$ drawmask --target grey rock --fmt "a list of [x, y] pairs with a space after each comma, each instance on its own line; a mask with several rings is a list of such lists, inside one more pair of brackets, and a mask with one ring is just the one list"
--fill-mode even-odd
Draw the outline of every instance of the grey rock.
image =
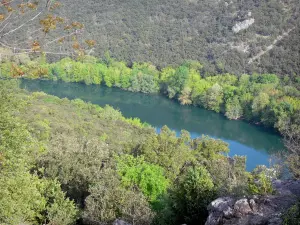
[[252, 210], [248, 202], [248, 199], [244, 198], [244, 199], [237, 200], [234, 205], [234, 210], [235, 214], [237, 217], [241, 217], [250, 213], [251, 211], [252, 213]]
[[255, 19], [253, 18], [249, 19], [247, 19], [234, 25], [232, 29], [234, 33], [237, 33], [250, 27], [255, 21]]
[[258, 210], [257, 206], [254, 199], [250, 199], [249, 204], [253, 212], [257, 212]]
[[225, 211], [223, 210], [227, 209], [228, 205], [232, 205], [234, 203], [234, 199], [230, 197], [222, 197], [224, 198], [219, 198], [213, 201], [208, 207], [209, 211], [210, 209], [212, 210]]
[[281, 218], [283, 213], [298, 201], [297, 200], [300, 196], [300, 181], [288, 180], [284, 181], [278, 180], [273, 181], [273, 186], [276, 191], [276, 195], [260, 196], [251, 196], [238, 199], [239, 198], [225, 197], [219, 198], [215, 200], [208, 206], [209, 214], [205, 225], [281, 225], [283, 222]]
[[112, 225], [131, 225], [131, 224], [119, 219], [116, 219], [113, 223]]

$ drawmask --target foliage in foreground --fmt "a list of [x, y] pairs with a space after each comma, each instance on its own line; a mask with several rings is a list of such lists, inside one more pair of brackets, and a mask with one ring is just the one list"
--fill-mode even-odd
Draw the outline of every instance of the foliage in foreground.
[[39, 224], [43, 223], [68, 225], [73, 223], [77, 217], [77, 210], [73, 202], [68, 199], [62, 191], [59, 183], [54, 179], [49, 179], [45, 177], [38, 176], [38, 171], [35, 172], [35, 157], [42, 154], [43, 150], [42, 143], [38, 142], [30, 133], [27, 128], [27, 124], [23, 121], [15, 116], [19, 111], [22, 106], [28, 102], [25, 95], [22, 98], [14, 93], [17, 89], [15, 84], [0, 81], [0, 168], [0, 224], [17, 224], [24, 223]]
[[19, 89], [8, 81], [1, 81], [1, 109], [0, 120], [1, 124], [0, 155], [0, 224], [30, 223], [35, 224], [74, 224], [77, 218], [85, 224], [110, 223], [117, 218], [126, 220], [131, 223], [146, 225], [151, 224], [204, 224], [207, 215], [206, 206], [216, 197], [227, 194], [242, 195], [249, 193], [249, 178], [253, 175], [245, 171], [245, 158], [236, 156], [232, 161], [224, 155], [229, 151], [227, 143], [204, 136], [192, 140], [188, 131], [182, 131], [179, 137], [167, 127], [163, 127], [159, 134], [152, 128], [136, 120], [125, 119], [120, 112], [108, 106], [103, 108], [77, 99], [71, 101], [40, 93], [29, 94]]
[[299, 209], [300, 204], [299, 201], [298, 203], [292, 206], [283, 216], [284, 225], [299, 225], [300, 223], [300, 207]]

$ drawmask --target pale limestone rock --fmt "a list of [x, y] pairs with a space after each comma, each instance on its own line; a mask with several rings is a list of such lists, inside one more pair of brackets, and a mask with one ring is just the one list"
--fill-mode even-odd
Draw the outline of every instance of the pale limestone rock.
[[253, 18], [249, 18], [251, 19], [247, 19], [234, 25], [232, 29], [234, 33], [237, 33], [241, 31], [242, 30], [248, 29], [255, 21], [255, 19]]

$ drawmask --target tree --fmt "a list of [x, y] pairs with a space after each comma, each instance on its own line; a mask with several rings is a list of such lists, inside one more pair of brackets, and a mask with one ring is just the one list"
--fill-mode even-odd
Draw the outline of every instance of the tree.
[[164, 176], [164, 170], [159, 166], [147, 163], [142, 157], [135, 158], [130, 155], [126, 155], [117, 158], [117, 171], [121, 177], [122, 183], [125, 187], [132, 187], [137, 186], [141, 191], [148, 199], [150, 202], [154, 202], [158, 200], [158, 197], [162, 195], [166, 192], [169, 182]]
[[204, 136], [193, 140], [191, 146], [192, 144], [193, 153], [197, 160], [203, 164], [207, 166], [212, 161], [221, 157], [222, 157], [222, 154], [227, 153], [229, 152], [228, 143], [225, 142], [221, 140], [211, 138], [207, 136]]
[[184, 65], [177, 68], [174, 75], [173, 76], [169, 76], [168, 87], [167, 91], [168, 93], [169, 98], [173, 98], [182, 91], [185, 86], [186, 82], [188, 81], [189, 73], [189, 68], [186, 66]]
[[298, 110], [291, 118], [287, 117], [281, 118], [281, 119], [278, 123], [279, 131], [283, 134], [285, 146], [286, 146], [290, 153], [288, 157], [288, 165], [290, 169], [296, 178], [300, 178], [300, 111]]
[[[193, 80], [189, 82], [191, 82], [190, 85], [192, 88], [191, 98], [193, 102], [193, 104], [202, 105], [201, 98], [205, 93], [207, 90], [207, 89], [211, 87], [210, 83], [205, 80], [206, 79], [201, 79], [199, 75], [198, 76], [196, 79], [191, 79]], [[193, 77], [195, 77], [194, 75]]]
[[240, 118], [242, 116], [243, 112], [241, 105], [240, 105], [238, 97], [234, 97], [233, 99], [228, 100], [228, 101], [225, 106], [226, 109], [224, 110], [226, 111], [225, 115], [227, 118], [235, 120]]
[[85, 204], [85, 208], [83, 216], [83, 221], [89, 224], [91, 223], [104, 222], [113, 222], [117, 218], [121, 218], [133, 224], [150, 225], [153, 217], [153, 214], [147, 201], [145, 197], [139, 191], [132, 189], [127, 189], [122, 185], [118, 175], [115, 171], [108, 169], [101, 173], [101, 178], [97, 182], [90, 186], [89, 191], [90, 195], [86, 199]]
[[221, 104], [223, 103], [223, 88], [217, 83], [215, 83], [212, 87], [207, 90], [206, 92], [202, 97], [202, 102], [204, 107], [211, 110], [218, 112], [220, 112], [221, 108]]
[[40, 167], [45, 167], [45, 175], [62, 183], [64, 191], [66, 191], [67, 195], [73, 199], [79, 205], [83, 205], [85, 199], [89, 194], [88, 190], [90, 185], [98, 180], [101, 173], [104, 161], [108, 161], [109, 154], [109, 150], [104, 142], [95, 138], [89, 138], [77, 137], [70, 134], [66, 136], [52, 136], [51, 150], [38, 159]]
[[[58, 15], [58, 10], [61, 5], [59, 2], [52, 0], [44, 0], [30, 1], [16, 0], [12, 1], [6, 0], [2, 0], [0, 4], [1, 13], [0, 16], [0, 45], [4, 48], [10, 51], [0, 52], [0, 60], [2, 63], [2, 56], [15, 59], [10, 62], [12, 76], [16, 77], [25, 75], [25, 72], [18, 63], [22, 63], [22, 60], [17, 60], [24, 55], [29, 54], [35, 57], [43, 55], [72, 56], [82, 57], [84, 55], [87, 48], [92, 48], [95, 44], [95, 40], [79, 40], [83, 31], [84, 25], [76, 21], [72, 21], [67, 18]], [[45, 68], [42, 70], [37, 70], [36, 75], [44, 75], [46, 72]]]
[[269, 96], [267, 93], [262, 92], [258, 94], [253, 100], [252, 109], [252, 113], [257, 116], [260, 115], [261, 111], [268, 105], [270, 101]]
[[159, 87], [156, 78], [153, 76], [148, 74], [144, 74], [140, 72], [141, 73], [135, 74], [134, 73], [132, 77], [131, 78], [131, 88], [130, 86], [129, 90], [134, 92], [151, 93], [157, 93], [159, 89]]
[[243, 112], [243, 116], [244, 116], [246, 120], [251, 120], [253, 116], [252, 113], [252, 102], [254, 97], [253, 97], [252, 93], [246, 92], [243, 91], [245, 90], [241, 90], [240, 98], [239, 98], [241, 106], [242, 106]]
[[275, 84], [275, 85], [279, 83], [279, 78], [274, 74], [253, 74], [251, 77], [251, 81], [254, 82], [264, 84]]
[[166, 177], [172, 181], [174, 180], [181, 171], [181, 170], [184, 165], [192, 160], [192, 153], [189, 146], [187, 145], [190, 141], [190, 137], [187, 131], [182, 131], [180, 139], [176, 137], [176, 133], [165, 126], [161, 130], [160, 134], [154, 134], [150, 136], [133, 152], [134, 155], [143, 156], [147, 162], [161, 166], [164, 169]]
[[195, 168], [189, 168], [179, 179], [175, 186], [173, 193], [171, 193], [171, 197], [173, 200], [178, 224], [186, 223], [187, 224], [204, 224], [207, 217], [207, 207], [210, 202], [216, 197], [215, 192], [215, 188], [213, 182], [209, 173], [204, 167], [200, 166]]
[[188, 105], [192, 104], [191, 96], [191, 92], [192, 92], [191, 88], [187, 87], [185, 87], [181, 92], [181, 93], [178, 99], [182, 105]]
[[60, 184], [54, 180], [42, 178], [42, 170], [36, 171], [35, 160], [44, 150], [43, 145], [38, 139], [31, 135], [23, 121], [14, 115], [20, 113], [22, 108], [29, 103], [17, 95], [18, 90], [15, 82], [0, 81], [0, 135], [1, 139], [0, 144], [0, 224], [15, 224], [26, 223], [37, 224], [46, 222], [50, 224], [58, 223], [64, 225], [72, 224], [76, 220], [77, 210], [73, 202], [66, 198], [61, 189]]
[[166, 83], [173, 75], [174, 77], [174, 75], [176, 71], [174, 68], [170, 67], [167, 67], [163, 68], [160, 74], [160, 80], [162, 83]]

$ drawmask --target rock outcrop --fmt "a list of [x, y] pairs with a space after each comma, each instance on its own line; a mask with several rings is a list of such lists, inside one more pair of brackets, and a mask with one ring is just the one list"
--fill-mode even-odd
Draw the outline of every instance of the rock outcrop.
[[118, 219], [116, 219], [113, 223], [112, 225], [132, 225], [122, 220]]
[[255, 19], [253, 18], [249, 19], [247, 19], [234, 25], [232, 29], [234, 33], [237, 33], [241, 31], [242, 30], [249, 28], [255, 21]]
[[276, 195], [264, 196], [254, 196], [237, 199], [236, 198], [228, 197], [219, 198], [214, 201], [210, 204], [208, 208], [209, 212], [209, 216], [207, 220], [206, 225], [282, 225], [282, 214], [289, 208], [296, 203], [298, 198], [300, 198], [300, 181], [283, 181], [277, 180], [273, 182], [274, 189], [276, 190]]

